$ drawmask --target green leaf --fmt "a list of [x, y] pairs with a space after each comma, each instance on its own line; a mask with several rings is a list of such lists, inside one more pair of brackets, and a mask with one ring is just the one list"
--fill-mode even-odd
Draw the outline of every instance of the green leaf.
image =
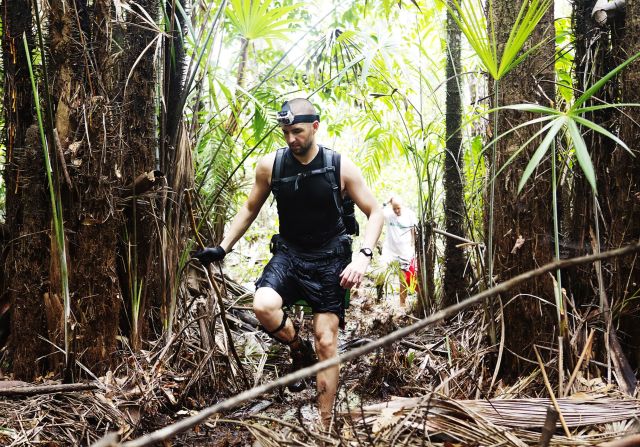
[[570, 120], [567, 123], [568, 130], [574, 145], [576, 157], [581, 168], [585, 176], [592, 188], [594, 195], [597, 194], [596, 180], [594, 168], [588, 152], [586, 144], [578, 127], [574, 121]]
[[[520, 63], [525, 57], [518, 57], [518, 55], [542, 18], [553, 3], [553, 0], [531, 0], [529, 1], [523, 1], [517, 18], [512, 28], [506, 44], [504, 48], [498, 71], [499, 75], [498, 80], [503, 77]], [[533, 49], [537, 48], [536, 44]]]
[[521, 104], [509, 105], [500, 107], [496, 110], [503, 109], [507, 109], [511, 110], [524, 111], [534, 113], [539, 113], [553, 115], [559, 115], [563, 113], [556, 109], [544, 106], [537, 104], [531, 104], [523, 103]]
[[561, 117], [555, 121], [529, 162], [518, 185], [518, 193], [520, 193], [526, 182], [533, 173], [545, 155], [550, 146], [554, 141], [557, 134], [566, 122], [567, 121], [566, 117]]
[[477, 0], [460, 2], [457, 0], [453, 0], [451, 5], [446, 1], [443, 2], [446, 7], [471, 46], [481, 60], [486, 71], [488, 71], [494, 79], [497, 79], [498, 73], [498, 59], [494, 45], [492, 45], [486, 30], [486, 20], [483, 13], [483, 8], [481, 2]]
[[[445, 1], [445, 5], [481, 61], [485, 69], [495, 80], [499, 80], [519, 64], [532, 51], [538, 48], [538, 44], [524, 54], [519, 56], [525, 44], [532, 34], [538, 24], [552, 4], [552, 0], [537, 0], [523, 1], [516, 20], [510, 31], [507, 42], [502, 51], [502, 56], [498, 58], [497, 44], [493, 21], [489, 23], [490, 32], [487, 30], [486, 19], [484, 15], [484, 3], [479, 0], [452, 0], [452, 5]], [[489, 17], [492, 17], [492, 0], [488, 0]]]
[[635, 107], [639, 107], [640, 103], [622, 103], [610, 104], [606, 103], [608, 104], [603, 104], [586, 107], [575, 109], [573, 109], [569, 112], [573, 115], [581, 115], [589, 112], [607, 109], [610, 108]]
[[302, 2], [293, 5], [277, 7], [270, 9], [271, 4], [271, 0], [230, 0], [229, 5], [226, 10], [226, 14], [233, 26], [242, 37], [249, 40], [262, 39], [267, 40], [277, 38], [286, 39], [290, 25], [297, 22], [287, 17], [289, 13], [301, 6]]
[[545, 121], [553, 120], [556, 117], [552, 116], [543, 116], [528, 121], [520, 124], [507, 130], [495, 138], [486, 145], [488, 147], [496, 143], [503, 138], [516, 131], [522, 128], [535, 124], [541, 123]]
[[577, 116], [571, 116], [570, 118], [579, 123], [605, 136], [609, 138], [626, 150], [633, 156], [635, 156], [625, 143], [619, 138], [604, 128], [597, 124], [585, 118]]
[[590, 98], [606, 84], [606, 82], [634, 61], [640, 56], [640, 52], [638, 52], [621, 64], [612, 70], [592, 86], [588, 89], [576, 100], [571, 109], [573, 110], [577, 108]]
[[[546, 124], [519, 147], [500, 167], [496, 173], [496, 175], [490, 180], [492, 181], [498, 177], [516, 158], [525, 148], [531, 144], [531, 142], [547, 131], [553, 125], [554, 121], [550, 121], [552, 122]], [[495, 141], [504, 136], [506, 132], [498, 136]], [[527, 121], [524, 125], [530, 125], [532, 121]], [[507, 132], [510, 132], [516, 129], [511, 129]], [[522, 128], [522, 125], [518, 126]], [[539, 119], [534, 121], [541, 120]]]

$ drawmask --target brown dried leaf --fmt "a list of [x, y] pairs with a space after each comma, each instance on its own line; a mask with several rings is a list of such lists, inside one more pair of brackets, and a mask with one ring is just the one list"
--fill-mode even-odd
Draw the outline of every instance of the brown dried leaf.
[[510, 253], [513, 254], [515, 254], [517, 250], [521, 248], [523, 245], [525, 241], [525, 239], [520, 235], [519, 235]]

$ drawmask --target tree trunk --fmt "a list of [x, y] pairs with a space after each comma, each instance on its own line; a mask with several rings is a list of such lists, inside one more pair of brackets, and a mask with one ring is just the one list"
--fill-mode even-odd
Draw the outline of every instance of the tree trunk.
[[[37, 127], [33, 127], [33, 97], [27, 59], [22, 35], [26, 35], [30, 51], [34, 48], [32, 9], [31, 0], [5, 0], [0, 7], [3, 15], [3, 63], [5, 80], [4, 101], [6, 158], [4, 168], [4, 179], [6, 191], [6, 216], [5, 223], [8, 245], [3, 252], [7, 254], [3, 261], [3, 293], [0, 297], [0, 308], [6, 310], [11, 307], [11, 337], [9, 341], [14, 358], [13, 369], [17, 377], [31, 379], [47, 369], [47, 361], [42, 357], [50, 352], [49, 346], [39, 336], [46, 327], [45, 308], [43, 298], [46, 289], [48, 264], [46, 260], [49, 252], [49, 217], [46, 192], [41, 181], [44, 174], [42, 151]], [[1, 323], [7, 331], [7, 319], [3, 318]]]
[[[602, 193], [598, 201], [603, 208], [603, 219], [605, 223], [605, 238], [603, 242], [606, 248], [618, 247], [637, 241], [640, 237], [640, 149], [640, 127], [637, 123], [640, 119], [640, 111], [635, 107], [624, 108], [624, 114], [618, 114], [621, 138], [634, 153], [635, 157], [619, 147], [612, 148], [605, 156], [609, 158], [606, 173], [601, 173], [603, 182]], [[632, 368], [636, 369], [640, 364], [640, 305], [637, 298], [640, 293], [640, 258], [635, 255], [613, 260], [608, 267], [611, 274], [608, 294], [614, 319], [619, 319], [622, 341], [629, 358]], [[618, 63], [640, 51], [640, 4], [635, 0], [626, 3], [626, 14], [624, 20], [624, 27], [618, 37], [614, 26], [613, 39], [619, 38], [616, 46], [619, 50]], [[640, 94], [638, 87], [640, 80], [640, 64], [636, 61], [625, 69], [620, 76], [621, 102], [628, 103], [640, 103]]]
[[[447, 14], [447, 59], [446, 76], [447, 80], [446, 89], [446, 142], [444, 179], [445, 201], [445, 226], [447, 232], [464, 237], [464, 221], [463, 174], [462, 140], [460, 131], [462, 111], [460, 94], [461, 52], [460, 45], [461, 33], [450, 8]], [[443, 288], [443, 307], [454, 304], [466, 296], [468, 287], [464, 274], [466, 264], [465, 253], [463, 249], [458, 247], [459, 242], [451, 238], [445, 238], [445, 258]]]
[[[55, 195], [63, 214], [67, 254], [72, 326], [71, 359], [80, 361], [95, 374], [103, 374], [114, 363], [122, 300], [131, 298], [129, 275], [117, 273], [130, 252], [125, 251], [130, 243], [136, 260], [127, 267], [141, 279], [147, 280], [149, 247], [154, 242], [149, 229], [155, 224], [140, 213], [132, 215], [126, 201], [120, 197], [125, 185], [132, 184], [138, 173], [155, 169], [156, 129], [155, 116], [153, 50], [134, 63], [154, 35], [143, 26], [129, 26], [116, 17], [111, 0], [52, 0], [44, 13], [48, 18], [46, 63], [52, 92], [42, 94], [49, 149], [53, 167]], [[25, 251], [19, 259], [30, 262], [31, 283], [18, 271], [6, 270], [14, 284], [24, 281], [26, 288], [36, 280], [40, 287], [15, 295], [12, 339], [14, 371], [19, 378], [30, 378], [34, 372], [33, 365], [44, 353], [35, 349], [38, 335], [60, 344], [61, 306], [60, 266], [57, 261], [56, 247], [47, 235], [51, 230], [50, 216], [41, 211], [52, 209], [48, 199], [38, 204], [32, 199], [48, 195], [37, 128], [25, 154], [25, 173], [19, 177], [32, 180], [24, 183], [16, 190], [29, 197], [22, 206], [33, 215], [21, 231], [29, 230], [30, 234], [44, 235], [44, 239], [21, 243]], [[148, 0], [139, 4], [154, 19], [158, 13], [157, 0]], [[39, 215], [44, 228], [36, 228], [32, 222]], [[16, 205], [18, 198], [9, 198], [8, 209]], [[46, 315], [35, 304], [44, 305], [48, 306]], [[48, 119], [47, 107], [51, 110], [53, 130]], [[125, 20], [133, 23], [138, 19], [133, 14]], [[33, 334], [18, 326], [33, 327]], [[32, 264], [39, 260], [44, 264], [41, 268]], [[39, 278], [32, 272], [43, 272], [44, 278]], [[47, 330], [47, 324], [59, 331]], [[28, 108], [31, 117], [33, 111], [31, 103]]]
[[419, 219], [416, 238], [417, 260], [417, 298], [417, 302], [414, 311], [414, 315], [419, 318], [423, 318], [431, 313], [436, 299], [435, 284], [434, 280], [435, 276], [435, 240], [431, 223], [427, 222], [422, 214]]
[[[603, 76], [613, 67], [606, 61], [611, 58], [608, 35], [596, 27], [591, 17], [591, 12], [597, 0], [578, 0], [573, 3], [573, 30], [575, 34], [575, 85], [578, 95]], [[580, 169], [574, 169], [573, 174], [573, 193], [567, 202], [567, 209], [572, 212], [566, 214], [567, 221], [565, 225], [567, 237], [562, 252], [568, 257], [581, 256], [593, 252], [592, 235], [595, 235], [593, 196], [591, 188]], [[568, 290], [578, 305], [597, 304], [597, 286], [592, 279], [595, 274], [593, 264], [569, 269], [563, 279]], [[611, 151], [611, 141], [592, 132], [586, 132], [584, 136], [587, 147], [591, 149], [591, 155], [597, 174], [598, 181], [601, 181], [601, 168], [603, 164], [600, 159], [602, 154]], [[606, 109], [589, 114], [585, 117], [611, 130], [613, 112]], [[605, 89], [597, 97], [610, 103], [614, 100], [611, 89]], [[595, 105], [596, 101], [586, 105]]]
[[[596, 208], [593, 192], [581, 172], [574, 173], [572, 202], [567, 244], [569, 255], [578, 256], [598, 250], [598, 241], [601, 250], [612, 249], [635, 241], [640, 235], [640, 227], [636, 221], [640, 210], [635, 193], [640, 165], [637, 160], [609, 139], [586, 130], [584, 136], [596, 172], [598, 193], [598, 204]], [[629, 363], [627, 370], [637, 369], [640, 364], [638, 340], [640, 329], [634, 297], [638, 291], [637, 282], [639, 278], [636, 255], [606, 261], [602, 263], [569, 270], [566, 275], [568, 288], [578, 309], [584, 309], [583, 318], [593, 325], [600, 324], [603, 334], [622, 338], [625, 359], [619, 356], [621, 364]], [[576, 86], [579, 92], [584, 91], [625, 59], [640, 49], [639, 41], [633, 33], [638, 26], [631, 10], [627, 11], [625, 28], [624, 17], [618, 14], [607, 29], [598, 28], [590, 15], [596, 0], [586, 0], [574, 3], [574, 29], [576, 36]], [[637, 143], [637, 126], [638, 112], [631, 107], [623, 115], [611, 109], [590, 112], [586, 117], [614, 133], [619, 129], [621, 138], [634, 150]], [[636, 102], [639, 98], [631, 84], [637, 81], [637, 63], [611, 81], [597, 95], [597, 99], [587, 102], [584, 106], [618, 102]], [[597, 339], [595, 350], [600, 361], [607, 362], [610, 354], [610, 340], [604, 337]], [[603, 313], [592, 311], [599, 308]]]
[[[120, 125], [119, 153], [128, 161], [122, 168], [122, 176], [130, 182], [142, 174], [154, 171], [158, 163], [155, 150], [158, 146], [157, 128], [156, 97], [155, 91], [158, 79], [156, 74], [153, 44], [156, 33], [146, 25], [140, 15], [132, 15], [126, 19], [132, 24], [123, 36], [126, 56], [123, 60], [120, 76], [128, 80], [126, 89], [123, 93], [122, 114]], [[120, 238], [119, 253], [121, 253], [118, 274], [128, 321], [123, 321], [121, 326], [129, 337], [134, 350], [140, 348], [141, 339], [147, 331], [147, 312], [152, 304], [159, 304], [162, 291], [161, 258], [158, 228], [162, 219], [159, 206], [153, 198], [137, 195], [141, 192], [136, 189], [133, 193], [135, 199], [129, 200], [123, 209], [126, 228]], [[137, 5], [153, 18], [157, 17], [159, 0], [140, 0]], [[182, 80], [173, 88], [179, 92], [171, 95], [170, 109], [176, 109]], [[158, 302], [152, 303], [154, 296]], [[130, 31], [136, 29], [135, 34]]]
[[[495, 197], [493, 206], [494, 226], [486, 229], [494, 233], [494, 281], [501, 282], [551, 261], [553, 257], [552, 206], [549, 156], [542, 162], [521, 193], [517, 193], [518, 183], [528, 162], [540, 141], [538, 138], [495, 179]], [[533, 349], [534, 343], [548, 347], [554, 345], [558, 332], [554, 325], [557, 320], [552, 279], [548, 276], [524, 283], [508, 294], [502, 296], [506, 354], [503, 360], [503, 370], [507, 376], [515, 377], [531, 365], [521, 361], [517, 356], [535, 360]], [[554, 75], [553, 68], [554, 48], [552, 38], [501, 80], [497, 88], [497, 101], [492, 107], [527, 102], [548, 105], [554, 98]], [[492, 9], [499, 53], [501, 52], [523, 1], [496, 0]], [[530, 126], [499, 141], [495, 147], [497, 168], [502, 167], [511, 155], [538, 130], [538, 126]], [[492, 138], [535, 117], [531, 114], [513, 111], [500, 111], [497, 126], [493, 131]], [[553, 35], [553, 8], [550, 8], [528, 41], [528, 48]], [[490, 91], [494, 97], [496, 88], [493, 84]]]
[[[117, 186], [121, 185], [122, 170], [128, 160], [119, 150], [118, 137], [112, 126], [118, 122], [117, 108], [114, 103], [118, 78], [117, 67], [111, 54], [112, 30], [111, 2], [107, 0], [96, 1], [91, 10], [84, 0], [53, 0], [49, 11], [50, 29], [49, 39], [51, 52], [50, 71], [53, 87], [53, 100], [56, 107], [54, 120], [64, 158], [61, 162], [65, 164], [70, 176], [70, 183], [60, 184], [60, 195], [68, 244], [69, 281], [73, 330], [72, 348], [76, 358], [98, 375], [110, 368], [116, 346], [121, 297], [117, 274], [116, 248], [121, 235], [122, 216], [114, 202]], [[57, 281], [52, 281], [52, 295], [57, 292]]]
[[[597, 133], [587, 131], [583, 133], [596, 173], [599, 201], [599, 215], [597, 225], [594, 208], [594, 197], [591, 187], [580, 169], [573, 169], [573, 186], [566, 199], [565, 239], [562, 250], [562, 257], [574, 257], [592, 253], [597, 249], [598, 233], [602, 251], [613, 247], [607, 243], [608, 237], [606, 233], [615, 210], [611, 209], [609, 200], [616, 200], [608, 197], [614, 177], [609, 175], [612, 160], [610, 155], [615, 151], [615, 143]], [[601, 78], [620, 62], [616, 45], [612, 46], [611, 36], [596, 25], [590, 15], [597, 0], [580, 0], [573, 3], [573, 30], [575, 34], [575, 88], [578, 96]], [[587, 319], [587, 313], [599, 305], [598, 263], [569, 269], [563, 275], [563, 283], [578, 309], [584, 310], [583, 318]], [[616, 133], [615, 113], [611, 108], [588, 113], [584, 117]], [[598, 99], [588, 101], [585, 106], [616, 102], [619, 94], [616, 81], [612, 81], [596, 95]], [[612, 266], [610, 261], [604, 261], [601, 270], [603, 277], [605, 295], [611, 295], [611, 278]], [[602, 362], [607, 363], [604, 338], [597, 338], [595, 351]], [[581, 344], [577, 344], [575, 355], [581, 350]]]

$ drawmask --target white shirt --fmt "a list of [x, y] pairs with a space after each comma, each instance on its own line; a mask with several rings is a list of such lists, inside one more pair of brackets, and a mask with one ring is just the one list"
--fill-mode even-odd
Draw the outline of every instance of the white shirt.
[[395, 214], [391, 206], [387, 206], [383, 211], [386, 225], [386, 235], [383, 247], [383, 255], [388, 261], [397, 260], [400, 262], [401, 266], [409, 264], [414, 255], [414, 251], [412, 241], [412, 230], [417, 224], [417, 219], [413, 211], [405, 207], [402, 208], [400, 217]]

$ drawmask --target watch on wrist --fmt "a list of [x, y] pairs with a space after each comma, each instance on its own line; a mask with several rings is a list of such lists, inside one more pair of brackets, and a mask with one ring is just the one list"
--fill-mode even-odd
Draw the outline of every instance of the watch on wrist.
[[366, 248], [360, 248], [359, 252], [363, 254], [371, 259], [372, 259], [373, 255], [372, 249], [364, 247]]

